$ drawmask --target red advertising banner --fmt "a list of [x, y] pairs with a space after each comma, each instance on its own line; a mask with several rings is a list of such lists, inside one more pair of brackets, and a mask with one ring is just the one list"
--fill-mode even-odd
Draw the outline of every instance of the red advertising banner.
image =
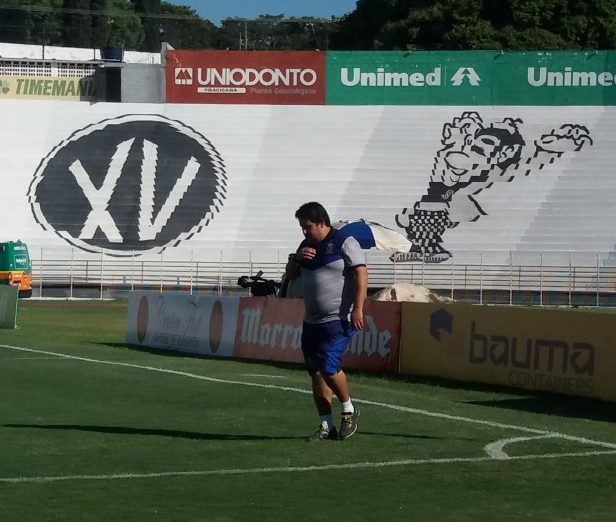
[[171, 103], [267, 104], [312, 105], [323, 105], [325, 101], [325, 52], [319, 51], [205, 51], [173, 50], [166, 53], [166, 102]]
[[[301, 339], [303, 315], [303, 301], [299, 299], [277, 299], [266, 297], [240, 297], [240, 303], [233, 356], [237, 357], [284, 362], [304, 362], [301, 350]], [[390, 373], [398, 373], [399, 365], [400, 323], [400, 303], [368, 301], [365, 306], [366, 330], [357, 333], [351, 341], [343, 357], [342, 364], [344, 368], [366, 371], [374, 371]]]
[[233, 356], [254, 359], [287, 362], [303, 362], [303, 355], [301, 351], [301, 338], [304, 307], [302, 299], [279, 299], [268, 297], [242, 297], [240, 299]]
[[399, 359], [401, 304], [397, 302], [384, 302], [367, 300], [364, 307], [365, 330], [357, 333], [352, 339], [343, 357], [342, 363], [344, 368], [366, 371], [374, 371], [397, 374], [399, 370]]

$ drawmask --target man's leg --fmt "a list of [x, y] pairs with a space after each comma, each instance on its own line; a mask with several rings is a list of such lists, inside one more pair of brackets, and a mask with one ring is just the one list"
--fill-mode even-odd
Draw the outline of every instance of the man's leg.
[[314, 401], [319, 415], [330, 415], [332, 411], [331, 408], [331, 404], [333, 396], [332, 388], [327, 384], [320, 372], [318, 372], [312, 375], [312, 388]]
[[335, 394], [341, 404], [349, 400], [349, 392], [347, 379], [344, 371], [341, 370], [332, 375], [323, 375], [321, 379], [330, 391], [330, 407], [331, 405], [331, 393]]
[[332, 421], [332, 399], [335, 394], [343, 407], [341, 429], [345, 428], [342, 438], [347, 438], [354, 434], [357, 428], [357, 422], [359, 411], [355, 410], [350, 398], [347, 379], [345, 374], [340, 368], [340, 360], [346, 346], [355, 331], [348, 328], [348, 323], [332, 322], [317, 326], [304, 324], [304, 329], [302, 335], [302, 350], [304, 354], [307, 369], [311, 375], [313, 399], [321, 419], [321, 423], [316, 435], [311, 440], [323, 440], [323, 438], [333, 438], [338, 436]]
[[320, 418], [320, 423], [315, 432], [309, 439], [313, 441], [337, 439], [338, 433], [333, 421], [332, 412], [332, 405], [333, 393], [323, 378], [320, 372], [311, 374], [312, 384], [313, 399]]
[[[359, 410], [354, 407], [350, 398], [348, 383], [346, 375], [341, 369], [338, 372], [332, 375], [323, 374], [323, 379], [328, 388], [336, 395], [342, 406], [342, 415], [341, 426], [339, 432], [340, 439], [345, 439], [350, 437], [356, 432], [358, 423], [359, 414]], [[331, 395], [330, 397], [330, 412], [331, 410]]]

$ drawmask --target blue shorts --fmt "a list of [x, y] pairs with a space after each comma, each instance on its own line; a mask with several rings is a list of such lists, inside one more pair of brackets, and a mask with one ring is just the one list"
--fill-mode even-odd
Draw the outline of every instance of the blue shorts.
[[320, 372], [329, 375], [335, 375], [341, 368], [341, 357], [356, 330], [348, 321], [335, 320], [324, 323], [312, 324], [304, 322], [301, 340], [301, 346], [304, 356], [306, 369], [311, 375]]

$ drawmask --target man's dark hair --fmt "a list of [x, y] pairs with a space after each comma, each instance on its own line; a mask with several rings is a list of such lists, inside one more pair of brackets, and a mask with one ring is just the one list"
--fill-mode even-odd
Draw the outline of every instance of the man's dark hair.
[[325, 208], [319, 202], [309, 202], [300, 206], [298, 210], [296, 211], [295, 216], [298, 220], [307, 220], [316, 223], [323, 223], [327, 226], [331, 226], [330, 218]]

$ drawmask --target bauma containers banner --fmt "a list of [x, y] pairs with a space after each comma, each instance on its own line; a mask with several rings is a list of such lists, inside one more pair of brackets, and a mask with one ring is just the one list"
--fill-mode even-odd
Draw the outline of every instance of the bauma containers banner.
[[475, 382], [612, 400], [616, 400], [616, 387], [614, 383], [614, 371], [616, 367], [616, 353], [613, 348], [614, 321], [610, 314], [567, 310], [482, 306], [464, 304], [422, 303], [402, 303], [400, 373], [405, 374], [442, 377], [459, 381]]

